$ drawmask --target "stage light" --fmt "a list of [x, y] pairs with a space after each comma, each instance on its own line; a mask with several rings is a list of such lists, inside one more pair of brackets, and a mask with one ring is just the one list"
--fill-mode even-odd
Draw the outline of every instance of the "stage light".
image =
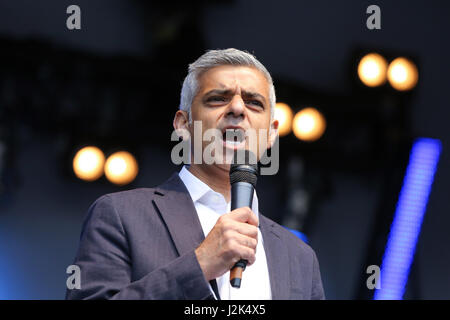
[[133, 155], [128, 152], [124, 151], [119, 151], [109, 156], [106, 162], [105, 167], [105, 174], [108, 180], [113, 183], [119, 185], [125, 185], [133, 181], [137, 175], [138, 171], [138, 165], [136, 160]]
[[308, 243], [308, 240], [307, 236], [303, 233], [297, 230], [288, 228], [288, 227], [283, 226], [284, 228], [292, 233], [300, 239], [306, 243]]
[[380, 273], [381, 287], [375, 291], [374, 300], [398, 300], [402, 299], [408, 279], [410, 267], [413, 261], [416, 246], [431, 189], [440, 155], [442, 147], [440, 140], [422, 138], [415, 141], [411, 151], [409, 162], [400, 194], [382, 262]]
[[319, 111], [314, 108], [305, 108], [297, 113], [294, 118], [293, 123], [293, 131], [296, 137], [301, 140], [308, 141], [314, 141], [320, 138], [323, 134], [325, 130], [326, 126], [326, 122], [324, 117]]
[[380, 86], [386, 82], [387, 64], [386, 59], [379, 54], [375, 53], [371, 53], [366, 55], [361, 59], [359, 63], [357, 72], [360, 79], [366, 86], [373, 87]]
[[279, 102], [280, 103], [276, 103], [274, 114], [274, 118], [278, 120], [279, 121], [278, 132], [280, 137], [286, 135], [290, 133], [292, 128], [292, 123], [293, 113], [291, 109], [287, 104]]
[[93, 181], [101, 177], [103, 173], [103, 169], [105, 158], [103, 152], [98, 148], [94, 146], [90, 146], [82, 148], [78, 151], [73, 159], [73, 168], [75, 175], [79, 178], [83, 180], [89, 181]]
[[417, 68], [413, 62], [403, 57], [399, 57], [392, 61], [389, 66], [387, 73], [387, 75], [390, 85], [395, 89], [401, 91], [405, 91], [413, 89], [416, 85], [418, 81], [418, 72]]

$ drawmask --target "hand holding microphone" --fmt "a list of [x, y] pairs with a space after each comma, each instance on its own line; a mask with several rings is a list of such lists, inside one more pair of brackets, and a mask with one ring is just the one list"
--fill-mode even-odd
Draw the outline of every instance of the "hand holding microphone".
[[231, 269], [230, 276], [231, 285], [239, 287], [242, 277], [242, 272], [246, 266], [254, 264], [257, 243], [258, 239], [258, 219], [255, 213], [250, 209], [253, 199], [254, 187], [256, 183], [257, 166], [247, 159], [252, 159], [253, 154], [249, 155], [249, 151], [245, 151], [245, 164], [236, 164], [244, 162], [236, 160], [236, 155], [230, 170], [231, 198], [231, 212], [221, 216], [211, 231], [195, 252], [197, 259], [206, 279], [209, 281], [219, 277]]
[[218, 278], [231, 269], [238, 260], [243, 259], [247, 260], [249, 265], [254, 264], [258, 233], [257, 227], [258, 223], [256, 215], [247, 207], [242, 207], [234, 210], [221, 216], [211, 231], [200, 245], [195, 251], [198, 261], [206, 279], [209, 281]]

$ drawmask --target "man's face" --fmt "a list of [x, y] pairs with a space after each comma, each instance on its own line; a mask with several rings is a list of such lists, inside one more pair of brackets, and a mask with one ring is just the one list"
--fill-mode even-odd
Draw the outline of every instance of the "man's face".
[[[194, 130], [193, 125], [195, 121], [202, 121], [202, 134], [209, 129], [220, 129], [222, 139], [216, 142], [222, 144], [223, 155], [233, 153], [235, 149], [244, 148], [252, 150], [258, 157], [272, 142], [276, 135], [276, 131], [279, 121], [271, 119], [271, 115], [269, 95], [269, 85], [263, 74], [255, 68], [240, 66], [220, 66], [211, 69], [200, 75], [198, 80], [199, 86], [197, 94], [193, 100], [191, 108], [192, 123], [189, 128], [190, 134], [194, 138]], [[225, 138], [239, 133], [247, 139], [242, 140], [238, 139], [233, 142]], [[212, 142], [202, 139], [203, 150]], [[249, 145], [250, 135], [251, 130], [256, 136]]]

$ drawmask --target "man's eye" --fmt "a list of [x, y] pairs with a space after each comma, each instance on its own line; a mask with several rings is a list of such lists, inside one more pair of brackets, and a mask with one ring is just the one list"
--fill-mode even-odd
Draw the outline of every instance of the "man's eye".
[[209, 102], [224, 102], [226, 99], [224, 97], [218, 96], [214, 96], [209, 98], [206, 100]]
[[248, 100], [250, 101], [246, 101], [246, 104], [257, 105], [255, 106], [263, 107], [263, 105], [260, 101], [256, 100]]

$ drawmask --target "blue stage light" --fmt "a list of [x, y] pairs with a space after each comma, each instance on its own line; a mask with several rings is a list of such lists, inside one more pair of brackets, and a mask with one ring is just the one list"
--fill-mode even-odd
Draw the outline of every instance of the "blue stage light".
[[299, 231], [282, 226], [286, 229], [295, 235], [306, 243], [308, 243], [308, 239], [306, 235], [303, 233]]
[[410, 267], [413, 260], [417, 241], [421, 227], [438, 162], [441, 150], [441, 141], [427, 138], [420, 138], [415, 141], [411, 151], [409, 162], [406, 172], [396, 209], [385, 251], [380, 272], [381, 283], [381, 288], [375, 291], [374, 300], [401, 300], [403, 296], [408, 279]]

